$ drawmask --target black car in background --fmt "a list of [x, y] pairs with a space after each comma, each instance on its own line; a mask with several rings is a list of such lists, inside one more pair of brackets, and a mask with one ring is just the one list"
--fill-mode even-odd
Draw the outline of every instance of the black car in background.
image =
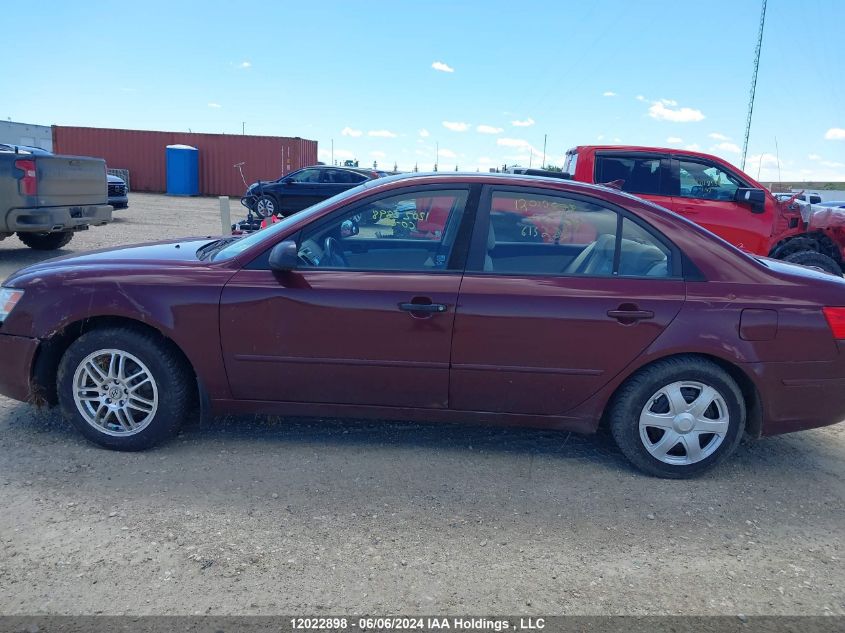
[[125, 181], [121, 178], [112, 174], [107, 174], [108, 198], [108, 203], [115, 209], [123, 209], [128, 208], [128, 188]]
[[241, 201], [244, 205], [261, 218], [277, 215], [289, 215], [358, 185], [366, 181], [383, 176], [386, 173], [376, 170], [319, 165], [315, 165], [298, 170], [285, 175], [274, 181], [260, 181], [250, 185]]

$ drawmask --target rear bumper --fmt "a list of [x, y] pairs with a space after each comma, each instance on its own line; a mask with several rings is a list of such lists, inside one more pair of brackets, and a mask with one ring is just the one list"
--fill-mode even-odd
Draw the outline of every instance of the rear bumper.
[[92, 225], [106, 224], [112, 220], [112, 207], [107, 204], [102, 205], [87, 205], [60, 207], [42, 207], [15, 209], [10, 210], [6, 217], [6, 230], [12, 232], [46, 232], [76, 230]]
[[34, 358], [39, 345], [39, 339], [4, 334], [0, 334], [0, 356], [3, 360], [0, 364], [0, 394], [21, 401], [28, 402], [32, 400], [32, 392], [31, 381]]
[[764, 436], [786, 433], [836, 424], [845, 420], [845, 368], [841, 360], [831, 362], [794, 362], [754, 364], [748, 367], [755, 376], [762, 402], [763, 422], [761, 431]]

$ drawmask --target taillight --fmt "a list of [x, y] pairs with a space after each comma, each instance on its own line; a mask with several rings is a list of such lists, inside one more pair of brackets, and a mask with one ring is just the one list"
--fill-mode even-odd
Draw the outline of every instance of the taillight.
[[19, 180], [19, 194], [32, 196], [37, 195], [37, 186], [36, 167], [35, 160], [29, 159], [17, 159], [14, 164], [16, 168], [23, 171], [23, 175]]
[[823, 312], [830, 328], [835, 339], [845, 339], [845, 307], [824, 307]]

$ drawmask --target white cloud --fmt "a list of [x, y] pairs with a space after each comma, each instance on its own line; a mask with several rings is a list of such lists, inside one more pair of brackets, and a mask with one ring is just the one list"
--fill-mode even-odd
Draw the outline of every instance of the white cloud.
[[516, 120], [512, 121], [512, 125], [516, 127], [527, 127], [531, 126], [535, 124], [535, 122], [532, 118], [528, 117], [527, 119], [523, 120]]
[[597, 136], [597, 140], [600, 141], [604, 140], [605, 136], [602, 134]]
[[370, 152], [370, 156], [374, 158], [380, 159], [384, 159], [386, 157], [386, 153], [382, 151], [375, 150]]
[[602, 96], [607, 97], [614, 97], [618, 94], [612, 91], [605, 91]]
[[531, 147], [531, 144], [527, 141], [523, 139], [509, 138], [500, 138], [496, 140], [497, 145], [507, 147], [514, 147], [518, 148], [527, 149]]
[[367, 134], [371, 137], [391, 138], [395, 138], [397, 136], [395, 133], [388, 130], [370, 130]]
[[722, 134], [717, 132], [713, 132], [708, 135], [709, 137], [710, 138], [721, 141], [729, 141], [732, 140], [728, 137]]
[[363, 132], [364, 131], [360, 130], [354, 129], [350, 127], [345, 127], [341, 132], [342, 136], [358, 137], [362, 136]]
[[817, 161], [821, 160], [821, 156], [817, 154], [809, 154], [808, 157], [809, 160]]
[[426, 129], [420, 129], [419, 132], [419, 136], [423, 138], [429, 137], [430, 135], [429, 131]]
[[440, 148], [439, 153], [440, 158], [456, 158], [457, 154], [453, 151], [449, 149]]
[[736, 144], [729, 142], [723, 142], [716, 145], [713, 149], [731, 153], [740, 154], [741, 150]]
[[678, 105], [677, 101], [668, 99], [661, 99], [660, 102], [664, 105], [673, 107]]
[[703, 120], [705, 117], [701, 111], [693, 108], [685, 107], [677, 109], [672, 109], [662, 102], [654, 102], [649, 108], [649, 116], [658, 120], [664, 120], [674, 122], [695, 122]]
[[251, 67], [252, 66], [251, 62], [245, 60], [238, 65], [239, 68], [246, 69]]
[[454, 69], [445, 63], [440, 61], [434, 61], [431, 66], [435, 70], [448, 73], [453, 73]]
[[666, 141], [669, 144], [679, 144], [683, 142], [683, 139], [679, 137], [668, 137]]
[[689, 151], [698, 151], [701, 149], [699, 144], [694, 143], [692, 144], [687, 145], [683, 148]]
[[641, 95], [638, 95], [634, 98], [638, 101], [646, 101], [646, 100], [645, 96]]
[[839, 128], [829, 128], [825, 134], [824, 138], [827, 140], [845, 140], [845, 129]]
[[746, 171], [749, 173], [755, 172], [762, 169], [777, 169], [779, 165], [779, 162], [776, 156], [768, 153], [762, 153], [764, 154], [751, 155], [746, 162]]
[[845, 163], [830, 161], [821, 161], [821, 163], [820, 164], [826, 167], [833, 168], [841, 168], [845, 167]]
[[222, 105], [218, 103], [214, 102], [209, 102], [208, 105], [209, 108], [212, 108], [217, 109], [222, 108]]
[[500, 128], [488, 125], [479, 125], [475, 128], [477, 132], [485, 134], [498, 134], [503, 132], [503, 128]]
[[443, 127], [453, 131], [459, 132], [463, 132], [469, 130], [470, 124], [463, 122], [459, 122], [443, 121], [442, 123]]

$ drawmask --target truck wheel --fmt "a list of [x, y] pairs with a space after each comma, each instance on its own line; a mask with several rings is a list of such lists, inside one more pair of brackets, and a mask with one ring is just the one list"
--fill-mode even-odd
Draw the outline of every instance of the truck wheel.
[[69, 243], [73, 237], [73, 231], [65, 232], [43, 233], [29, 233], [19, 232], [18, 237], [23, 243], [31, 248], [38, 250], [55, 250], [61, 248]]
[[680, 479], [696, 476], [713, 467], [736, 449], [745, 427], [745, 406], [741, 391], [731, 376], [717, 365], [705, 359], [692, 356], [681, 356], [658, 361], [640, 370], [625, 382], [614, 395], [606, 415], [613, 437], [623, 453], [640, 470], [659, 477]]
[[89, 330], [72, 343], [60, 361], [57, 378], [58, 395], [62, 416], [73, 424], [89, 441], [112, 450], [133, 451], [146, 449], [172, 436], [189, 412], [192, 401], [191, 382], [187, 369], [174, 352], [158, 336], [124, 327]]
[[809, 250], [793, 253], [783, 258], [783, 261], [808, 267], [817, 268], [838, 276], [842, 276], [842, 270], [839, 264], [830, 257], [818, 252]]

